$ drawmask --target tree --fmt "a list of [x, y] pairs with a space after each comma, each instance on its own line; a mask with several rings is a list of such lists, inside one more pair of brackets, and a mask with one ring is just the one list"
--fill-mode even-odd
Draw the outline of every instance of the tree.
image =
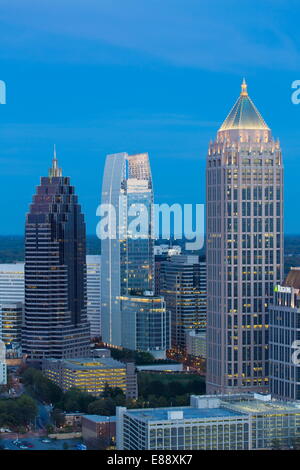
[[65, 423], [65, 414], [60, 409], [56, 408], [54, 408], [51, 413], [51, 416], [54, 423], [56, 427], [60, 427], [64, 425]]

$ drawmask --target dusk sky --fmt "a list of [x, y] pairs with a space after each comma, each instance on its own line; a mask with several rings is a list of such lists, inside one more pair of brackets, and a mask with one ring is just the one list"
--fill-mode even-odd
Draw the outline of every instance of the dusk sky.
[[300, 189], [300, 105], [291, 104], [292, 82], [300, 78], [300, 42], [299, 27], [300, 5], [298, 0], [222, 0], [0, 0], [0, 79], [5, 81], [7, 88], [7, 105], [0, 105], [0, 165], [1, 234], [23, 234], [25, 215], [41, 176], [46, 175], [51, 162], [54, 143], [63, 174], [71, 177], [86, 217], [88, 234], [95, 233], [97, 220], [95, 213], [100, 200], [105, 154], [121, 152], [135, 153], [149, 152], [154, 181], [155, 203], [205, 203], [205, 162], [208, 145], [239, 95], [242, 78], [246, 78], [249, 94], [282, 146], [285, 170], [285, 233], [300, 233], [299, 201]]

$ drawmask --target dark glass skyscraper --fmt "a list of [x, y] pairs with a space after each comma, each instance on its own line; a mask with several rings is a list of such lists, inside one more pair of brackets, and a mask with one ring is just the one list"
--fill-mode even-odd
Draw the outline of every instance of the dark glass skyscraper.
[[84, 217], [79, 204], [69, 177], [63, 177], [61, 169], [57, 165], [57, 161], [55, 153], [52, 166], [47, 177], [42, 177], [26, 218], [25, 241], [25, 322], [22, 340], [23, 352], [28, 355], [29, 360], [38, 362], [47, 357], [61, 358], [66, 357], [87, 356], [89, 351], [89, 325], [87, 321], [86, 306], [86, 238]]

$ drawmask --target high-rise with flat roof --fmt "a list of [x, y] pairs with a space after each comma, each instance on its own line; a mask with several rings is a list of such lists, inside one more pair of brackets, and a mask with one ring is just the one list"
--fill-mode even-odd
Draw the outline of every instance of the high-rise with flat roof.
[[275, 286], [274, 301], [270, 308], [269, 344], [270, 354], [270, 390], [273, 396], [283, 400], [300, 400], [300, 268], [291, 268], [283, 284]]
[[210, 393], [242, 391], [265, 391], [269, 390], [268, 345], [269, 304], [272, 303], [274, 286], [280, 283], [283, 273], [283, 171], [281, 150], [279, 141], [274, 139], [270, 130], [249, 96], [246, 83], [243, 81], [240, 95], [218, 132], [215, 141], [211, 142], [208, 149], [206, 177], [207, 281], [207, 391]]
[[87, 320], [86, 303], [86, 239], [84, 218], [73, 186], [70, 185], [70, 178], [62, 176], [62, 171], [57, 164], [56, 153], [47, 177], [42, 177], [26, 218], [25, 245], [25, 321], [22, 338], [22, 348], [29, 361], [41, 363], [42, 359], [49, 357], [55, 358], [85, 356], [89, 353], [90, 332]]
[[159, 296], [154, 296], [151, 291], [149, 295], [131, 296], [121, 296], [122, 324], [122, 346], [129, 349], [148, 352], [158, 359], [165, 359], [166, 355], [166, 351], [170, 348], [170, 315], [163, 297]]
[[99, 338], [101, 335], [101, 275], [100, 277], [101, 269], [101, 255], [86, 255], [87, 277], [87, 315], [90, 326], [91, 338]]
[[199, 262], [199, 256], [193, 255], [174, 255], [167, 260], [162, 262], [160, 268], [160, 292], [164, 297], [167, 309], [171, 311], [171, 344], [172, 348], [185, 351], [186, 345], [186, 334], [188, 330], [203, 328], [206, 326], [206, 263], [203, 261]]
[[7, 263], [3, 264], [0, 264], [0, 304], [7, 302], [24, 302], [24, 263]]

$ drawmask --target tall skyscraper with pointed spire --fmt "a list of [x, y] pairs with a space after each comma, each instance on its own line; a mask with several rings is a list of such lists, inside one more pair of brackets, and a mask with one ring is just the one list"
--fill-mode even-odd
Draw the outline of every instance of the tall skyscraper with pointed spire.
[[70, 178], [62, 176], [62, 170], [58, 166], [55, 147], [54, 156], [48, 177], [42, 177], [26, 218], [25, 239], [25, 323], [22, 338], [22, 347], [29, 361], [40, 363], [44, 358], [51, 357], [55, 358], [80, 357], [88, 355], [90, 334], [86, 310], [86, 235], [84, 218], [73, 186], [70, 185]]
[[248, 95], [245, 79], [242, 84], [240, 95], [218, 132], [216, 140], [209, 145], [206, 176], [207, 226], [207, 393], [228, 393], [240, 391], [268, 391], [268, 309], [273, 297], [274, 286], [280, 283], [283, 275], [283, 171], [281, 151], [279, 141], [275, 141], [268, 126]]

